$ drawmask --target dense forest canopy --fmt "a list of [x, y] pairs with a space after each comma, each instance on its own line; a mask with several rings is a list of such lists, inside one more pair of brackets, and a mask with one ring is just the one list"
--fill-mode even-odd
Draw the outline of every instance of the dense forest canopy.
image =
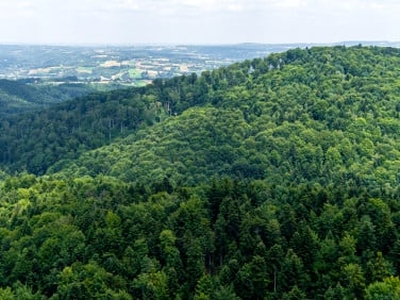
[[400, 50], [392, 48], [338, 46], [291, 50], [261, 59], [250, 60], [212, 71], [164, 80], [158, 79], [146, 87], [94, 94], [59, 104], [40, 111], [4, 117], [0, 123], [0, 164], [4, 171], [0, 175], [0, 299], [396, 299], [400, 298], [400, 194], [399, 183], [400, 153]]

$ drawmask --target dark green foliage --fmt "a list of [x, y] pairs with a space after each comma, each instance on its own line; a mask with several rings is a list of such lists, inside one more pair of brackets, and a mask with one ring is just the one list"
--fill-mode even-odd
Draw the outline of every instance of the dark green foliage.
[[[0, 122], [0, 165], [4, 165], [12, 171], [26, 170], [30, 173], [43, 174], [52, 165], [56, 170], [70, 164], [66, 161], [59, 163], [60, 159], [72, 159], [78, 157], [82, 152], [102, 146], [109, 143], [134, 131], [144, 122], [152, 123], [156, 118], [164, 114], [164, 110], [153, 95], [143, 95], [143, 90], [121, 90], [112, 92], [92, 94], [88, 96], [65, 102], [44, 110], [7, 117]], [[98, 167], [94, 172], [103, 172]]]

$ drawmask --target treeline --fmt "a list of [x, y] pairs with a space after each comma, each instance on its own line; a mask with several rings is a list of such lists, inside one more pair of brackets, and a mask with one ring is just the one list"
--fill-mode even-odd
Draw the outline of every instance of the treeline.
[[195, 187], [173, 186], [168, 179], [144, 185], [125, 183], [105, 177], [59, 180], [23, 175], [18, 177], [7, 177], [1, 182], [0, 242], [0, 298], [5, 299], [361, 299], [396, 299], [400, 296], [399, 263], [400, 246], [398, 188], [391, 190], [355, 187], [351, 189], [305, 185], [287, 187], [271, 185], [264, 181], [240, 181], [228, 179], [214, 180]]

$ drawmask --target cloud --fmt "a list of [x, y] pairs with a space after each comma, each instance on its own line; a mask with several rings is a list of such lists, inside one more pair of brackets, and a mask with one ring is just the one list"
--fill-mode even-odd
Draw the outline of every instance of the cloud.
[[246, 1], [232, 0], [180, 0], [182, 1], [177, 0], [176, 3], [178, 7], [181, 5], [188, 7], [191, 7], [205, 11], [212, 11], [216, 12], [223, 11], [240, 11], [244, 10], [247, 5]]
[[0, 2], [0, 27], [9, 29], [0, 32], [0, 42], [6, 40], [52, 41], [101, 42], [113, 43], [117, 41], [131, 43], [161, 42], [182, 43], [227, 43], [248, 41], [261, 42], [296, 42], [333, 41], [349, 39], [400, 39], [400, 35], [396, 29], [399, 25], [400, 1], [393, 0], [222, 0], [58, 0], [14, 0]]
[[97, 5], [93, 3], [94, 8], [98, 5], [98, 6], [101, 10], [110, 11], [137, 11], [141, 9], [143, 9], [144, 5], [143, 0], [142, 2], [135, 0], [118, 0], [116, 1], [100, 1], [96, 2], [98, 3]]
[[274, 1], [273, 6], [280, 8], [286, 9], [289, 8], [296, 8], [303, 7], [307, 5], [307, 1], [299, 0], [282, 0], [280, 1]]

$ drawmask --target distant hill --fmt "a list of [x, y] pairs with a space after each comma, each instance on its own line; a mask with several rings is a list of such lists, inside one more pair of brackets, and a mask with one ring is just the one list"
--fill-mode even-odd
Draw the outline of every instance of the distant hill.
[[0, 79], [0, 114], [17, 113], [25, 111], [43, 108], [52, 103], [58, 103], [66, 100], [86, 95], [96, 90], [84, 84], [71, 84], [49, 85], [33, 85], [25, 83], [22, 81], [15, 81], [3, 79]]

